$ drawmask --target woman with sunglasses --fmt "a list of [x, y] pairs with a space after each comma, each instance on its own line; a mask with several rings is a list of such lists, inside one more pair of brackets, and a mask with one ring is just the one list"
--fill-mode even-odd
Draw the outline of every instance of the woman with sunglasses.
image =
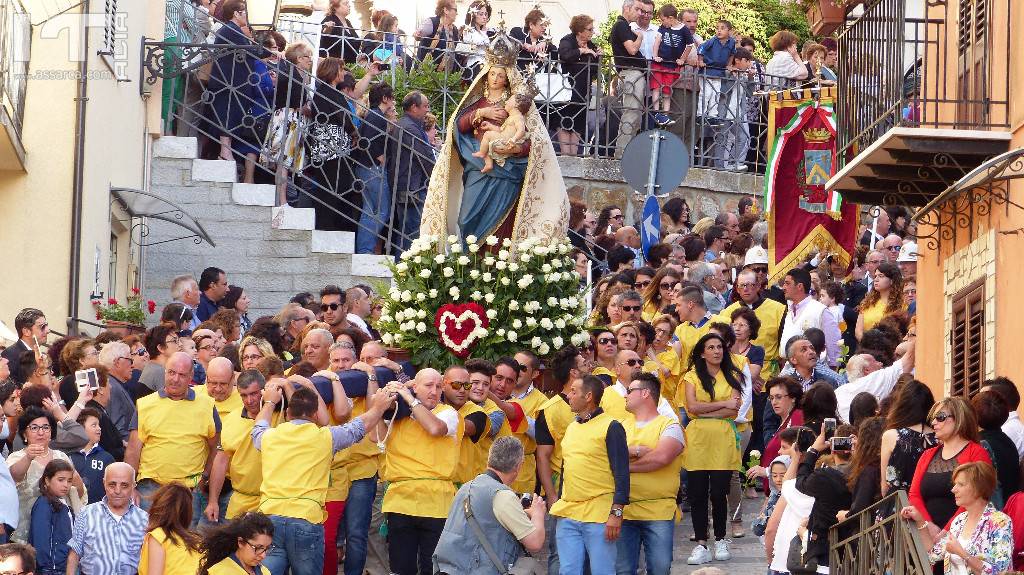
[[644, 302], [641, 317], [646, 321], [650, 322], [656, 316], [662, 313], [662, 309], [672, 301], [672, 289], [683, 280], [682, 275], [674, 269], [669, 267], [662, 267], [653, 277], [650, 284], [641, 292], [644, 298]]
[[606, 380], [606, 384], [610, 385], [616, 378], [616, 356], [618, 352], [618, 345], [617, 340], [613, 332], [607, 329], [598, 329], [591, 332], [591, 339], [594, 350], [595, 365], [591, 375], [598, 376], [605, 376]]
[[684, 370], [679, 341], [673, 341], [673, 336], [678, 323], [670, 314], [660, 314], [655, 317], [651, 323], [654, 330], [655, 336], [647, 350], [646, 363], [643, 370], [656, 373], [661, 381], [661, 393], [677, 411], [679, 406], [676, 399], [678, 388], [684, 374]]
[[944, 529], [955, 515], [963, 511], [959, 506], [953, 493], [953, 473], [957, 466], [974, 461], [983, 461], [991, 465], [991, 459], [987, 451], [980, 443], [979, 427], [972, 407], [963, 398], [953, 396], [939, 401], [930, 410], [927, 417], [940, 444], [923, 452], [917, 464], [909, 492], [909, 502], [918, 511], [924, 520]]
[[684, 376], [685, 406], [690, 422], [685, 431], [687, 449], [683, 452], [683, 466], [687, 471], [687, 489], [697, 544], [687, 563], [693, 566], [712, 562], [712, 553], [708, 547], [708, 503], [710, 498], [715, 536], [714, 560], [725, 561], [731, 558], [726, 537], [728, 510], [727, 497], [732, 473], [740, 467], [740, 439], [735, 422], [741, 403], [744, 375], [734, 364], [725, 341], [718, 333], [708, 333], [699, 339], [693, 349], [690, 359], [692, 369]]
[[275, 526], [266, 515], [258, 512], [248, 512], [222, 526], [207, 532], [201, 545], [203, 554], [197, 575], [266, 575], [270, 572], [261, 565], [272, 545]]
[[121, 340], [130, 348], [133, 370], [137, 370], [141, 373], [150, 359], [149, 355], [144, 342], [144, 335], [130, 335]]
[[855, 334], [858, 341], [863, 337], [864, 332], [875, 327], [882, 318], [889, 315], [906, 313], [908, 305], [904, 295], [902, 274], [896, 264], [883, 261], [874, 272], [872, 287], [859, 306], [859, 314], [855, 330]]

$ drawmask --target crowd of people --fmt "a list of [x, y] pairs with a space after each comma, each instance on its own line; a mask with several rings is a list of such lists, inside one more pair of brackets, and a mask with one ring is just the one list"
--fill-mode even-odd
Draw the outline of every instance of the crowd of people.
[[[370, 30], [357, 30], [350, 21], [351, 0], [332, 0], [318, 30], [293, 22], [278, 30], [251, 30], [244, 1], [175, 0], [169, 3], [165, 37], [173, 54], [177, 44], [213, 44], [212, 61], [164, 81], [165, 132], [198, 137], [205, 157], [237, 161], [240, 181], [276, 184], [278, 204], [315, 208], [317, 229], [355, 231], [357, 253], [399, 253], [416, 234], [430, 174], [445, 136], [446, 116], [485, 64], [485, 51], [497, 33], [492, 6], [485, 0], [473, 0], [462, 16], [454, 0], [438, 0], [434, 15], [421, 22], [408, 34], [400, 28], [399, 15], [380, 10], [373, 12]], [[835, 81], [836, 41], [806, 42], [799, 53], [797, 36], [783, 29], [772, 36], [767, 47], [775, 54], [766, 63], [757, 59], [758, 43], [725, 20], [717, 22], [715, 36], [704, 39], [697, 30], [698, 12], [666, 3], [656, 13], [650, 0], [626, 0], [605, 42], [597, 42], [595, 18], [586, 14], [575, 15], [560, 39], [541, 8], [533, 9], [507, 33], [519, 43], [518, 68], [535, 70], [538, 93], [535, 103], [559, 154], [621, 156], [633, 135], [660, 125], [681, 138], [696, 164], [723, 170], [741, 171], [763, 169], [766, 119], [762, 93], [810, 82]], [[436, 68], [456, 80], [434, 94], [396, 85], [395, 69]], [[195, 61], [182, 55], [183, 65]]]
[[[1018, 388], [1004, 377], [989, 381], [974, 397], [938, 397], [914, 376], [916, 242], [906, 213], [876, 209], [849, 267], [823, 252], [770, 281], [764, 222], [745, 198], [736, 209], [691, 223], [685, 200], [672, 197], [663, 207], [663, 241], [644, 254], [622, 208], [608, 205], [596, 214], [577, 204], [570, 236], [591, 308], [591, 340], [541, 358], [526, 350], [493, 362], [475, 358], [450, 365], [413, 365], [391, 359], [373, 325], [382, 308], [376, 293], [366, 285], [298, 293], [274, 316], [247, 318], [247, 294], [216, 267], [175, 278], [161, 321], [141, 335], [110, 332], [56, 338], [43, 311], [25, 307], [13, 321], [19, 340], [1, 353], [0, 385], [6, 465], [0, 467], [0, 538], [0, 570], [6, 573], [114, 574], [135, 573], [363, 574], [505, 573], [514, 564], [518, 572], [581, 573], [669, 573], [678, 537], [693, 540], [688, 565], [729, 564], [733, 539], [751, 534], [763, 539], [769, 573], [828, 569], [830, 529], [854, 530], [860, 513], [911, 521], [944, 573], [1000, 573], [1017, 558], [1012, 519], [1021, 519], [1019, 463], [1024, 450]], [[907, 491], [910, 505], [901, 510], [875, 505], [894, 491]], [[680, 513], [690, 514], [692, 534], [676, 528]]]

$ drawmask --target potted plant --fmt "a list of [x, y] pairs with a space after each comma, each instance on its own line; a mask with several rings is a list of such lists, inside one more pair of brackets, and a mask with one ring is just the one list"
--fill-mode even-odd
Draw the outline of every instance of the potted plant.
[[156, 303], [152, 300], [144, 301], [138, 288], [132, 288], [132, 294], [127, 297], [124, 303], [120, 303], [116, 298], [108, 298], [105, 305], [99, 298], [92, 299], [92, 304], [96, 310], [96, 320], [102, 320], [107, 329], [123, 337], [135, 333], [145, 332], [146, 313], [153, 314], [156, 308]]
[[812, 34], [819, 36], [825, 36], [830, 35], [842, 25], [845, 19], [847, 4], [852, 4], [847, 0], [805, 0], [802, 4], [806, 13]]

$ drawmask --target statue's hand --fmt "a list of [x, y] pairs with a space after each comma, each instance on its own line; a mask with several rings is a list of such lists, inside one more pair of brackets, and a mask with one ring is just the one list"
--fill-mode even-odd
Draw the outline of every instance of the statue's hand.
[[503, 156], [509, 156], [518, 153], [517, 146], [513, 144], [503, 144], [501, 145], [493, 145], [492, 150], [496, 153]]
[[493, 121], [499, 124], [503, 123], [508, 118], [508, 114], [503, 108], [497, 108], [490, 107], [481, 109], [481, 115], [485, 118]]

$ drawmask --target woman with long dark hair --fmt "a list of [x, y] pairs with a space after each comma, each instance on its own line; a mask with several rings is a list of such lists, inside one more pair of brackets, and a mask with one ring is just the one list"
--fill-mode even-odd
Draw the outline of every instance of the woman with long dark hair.
[[641, 316], [644, 320], [650, 322], [656, 316], [661, 314], [664, 307], [672, 302], [672, 291], [678, 283], [683, 281], [682, 275], [671, 267], [661, 267], [653, 277], [650, 284], [642, 292], [644, 301]]
[[847, 482], [853, 497], [850, 509], [839, 517], [840, 521], [869, 507], [881, 499], [881, 492], [880, 453], [882, 438], [886, 423], [885, 417], [872, 417], [864, 420], [860, 425], [856, 434], [856, 443], [847, 475]]
[[864, 332], [875, 327], [883, 317], [894, 314], [906, 313], [908, 307], [903, 290], [903, 275], [895, 263], [883, 262], [878, 267], [874, 273], [872, 288], [864, 298], [859, 307], [859, 314], [855, 330], [858, 341], [863, 337]]
[[270, 572], [262, 566], [262, 561], [272, 546], [274, 530], [273, 524], [267, 516], [258, 512], [247, 512], [224, 525], [208, 532], [202, 542], [201, 547], [203, 555], [196, 575], [232, 575], [236, 574], [257, 575], [265, 575]]
[[708, 501], [710, 497], [716, 543], [713, 558], [723, 562], [731, 558], [726, 537], [728, 509], [727, 498], [731, 475], [740, 466], [740, 441], [735, 422], [741, 402], [741, 394], [744, 378], [743, 374], [734, 364], [723, 336], [710, 332], [697, 341], [690, 358], [692, 368], [684, 377], [686, 403], [685, 408], [691, 420], [685, 431], [687, 449], [683, 452], [683, 466], [687, 471], [687, 493], [689, 498], [697, 544], [687, 562], [693, 566], [710, 562], [712, 557], [707, 544]]
[[908, 490], [918, 461], [924, 451], [936, 445], [928, 419], [928, 414], [935, 402], [932, 392], [924, 383], [913, 379], [899, 387], [886, 416], [886, 429], [882, 436], [880, 451], [881, 491], [883, 496], [891, 490]]
[[154, 494], [149, 513], [149, 521], [141, 552], [138, 571], [139, 575], [192, 575], [198, 570], [200, 558], [200, 538], [190, 529], [193, 513], [192, 492], [180, 483], [169, 483], [159, 488]]

